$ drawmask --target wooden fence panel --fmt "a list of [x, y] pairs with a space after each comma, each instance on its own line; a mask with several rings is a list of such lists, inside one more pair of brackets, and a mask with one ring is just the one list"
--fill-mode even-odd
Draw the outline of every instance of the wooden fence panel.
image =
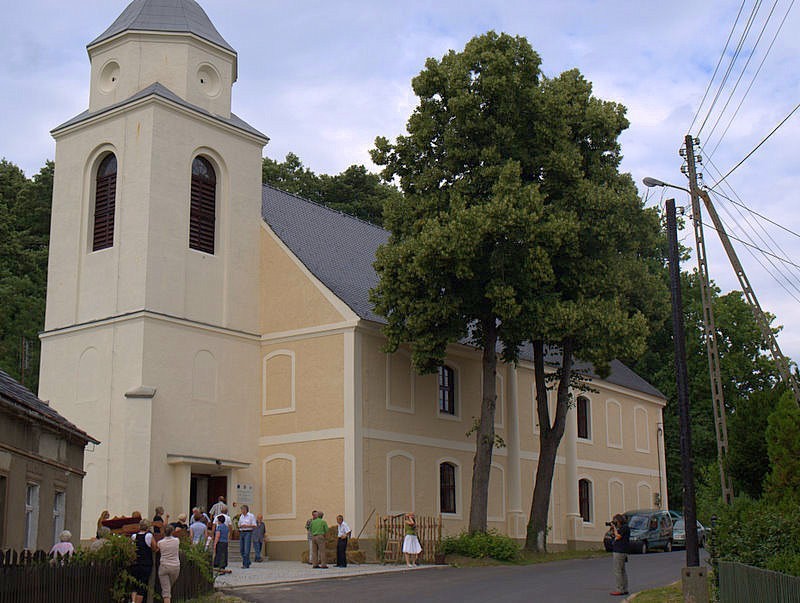
[[[391, 562], [398, 563], [404, 559], [402, 552], [402, 546], [405, 535], [404, 514], [388, 516], [376, 516], [376, 534], [378, 545], [378, 554], [382, 562], [387, 563]], [[442, 524], [440, 516], [416, 516], [416, 522], [417, 526], [416, 531], [422, 550], [418, 558], [419, 563], [435, 563], [435, 557], [440, 549]]]

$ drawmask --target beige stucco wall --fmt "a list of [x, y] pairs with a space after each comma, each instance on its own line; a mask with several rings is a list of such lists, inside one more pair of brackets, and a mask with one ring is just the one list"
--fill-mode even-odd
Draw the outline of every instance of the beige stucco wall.
[[182, 98], [214, 114], [229, 117], [231, 109], [231, 87], [235, 79], [236, 55], [190, 35], [164, 32], [129, 32], [90, 48], [91, 77], [89, 110], [94, 111], [128, 99], [137, 92], [156, 82], [160, 83]]
[[[451, 534], [467, 527], [474, 436], [466, 437], [473, 416], [478, 416], [481, 392], [480, 353], [453, 345], [446, 363], [457, 369], [457, 396], [460, 406], [457, 418], [439, 416], [436, 375], [414, 376], [408, 351], [402, 348], [390, 358], [380, 350], [384, 340], [375, 330], [365, 330], [362, 337], [364, 448], [364, 512], [366, 517], [373, 508], [385, 514], [400, 512], [398, 504], [412, 504], [416, 513], [438, 514], [438, 463], [445, 459], [458, 465], [460, 510], [455, 517], [445, 517], [445, 530]], [[579, 521], [573, 534], [567, 517], [571, 512], [566, 477], [569, 430], [559, 448], [550, 509], [550, 542], [564, 544], [569, 540], [600, 544], [605, 522], [612, 514], [649, 501], [645, 506], [652, 506], [652, 493], [660, 491], [658, 429], [663, 401], [625, 390], [597, 379], [591, 385], [597, 392], [575, 393], [589, 397], [591, 408], [591, 439], [576, 439], [575, 479], [589, 479], [592, 484], [592, 522]], [[490, 486], [490, 516], [497, 508], [505, 511], [504, 521], [489, 521], [490, 525], [517, 537], [524, 537], [524, 525], [530, 510], [539, 444], [535, 417], [532, 367], [522, 361], [516, 372], [517, 409], [519, 440], [519, 477], [514, 476], [507, 457], [514, 452], [507, 447], [495, 449], [492, 460], [496, 465]], [[499, 365], [497, 433], [506, 440], [514, 420], [507, 411], [514, 371]], [[621, 450], [607, 445], [604, 408], [607, 399], [620, 404], [623, 439]], [[518, 479], [521, 496], [520, 513], [511, 512], [510, 497], [513, 479]], [[410, 466], [414, 468], [413, 503], [409, 502], [409, 493], [396, 494], [401, 484], [409, 481]], [[636, 447], [634, 412], [639, 413], [639, 451]], [[610, 501], [609, 480], [615, 482], [614, 502]], [[576, 422], [576, 413], [572, 408], [567, 420]], [[621, 499], [624, 509], [611, 509]], [[649, 439], [649, 449], [641, 444]]]
[[324, 325], [333, 325], [346, 320], [353, 321], [357, 319], [356, 315], [341, 302], [335, 299], [284, 246], [268, 226], [263, 225], [260, 240], [263, 271], [260, 287], [261, 303], [261, 333], [291, 333], [300, 329], [310, 329]]

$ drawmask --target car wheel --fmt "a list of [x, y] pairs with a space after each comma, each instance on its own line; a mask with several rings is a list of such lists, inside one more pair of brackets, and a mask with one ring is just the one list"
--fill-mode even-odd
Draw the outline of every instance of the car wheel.
[[669, 540], [665, 546], [665, 552], [672, 552], [673, 546], [673, 544], [671, 540]]
[[648, 547], [648, 545], [646, 541], [643, 541], [640, 549], [641, 554], [647, 554], [649, 550]]

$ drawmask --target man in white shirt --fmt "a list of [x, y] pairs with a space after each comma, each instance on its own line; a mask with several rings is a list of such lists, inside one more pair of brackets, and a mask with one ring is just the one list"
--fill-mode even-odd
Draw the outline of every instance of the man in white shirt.
[[250, 567], [250, 554], [252, 542], [252, 535], [253, 531], [256, 526], [256, 518], [251, 512], [250, 514], [248, 505], [242, 505], [242, 511], [238, 522], [240, 541], [240, 549], [243, 565], [245, 569]]
[[219, 496], [218, 500], [211, 508], [209, 512], [212, 518], [216, 518], [216, 516], [222, 513], [227, 512], [222, 509], [226, 507], [226, 502], [224, 496]]
[[344, 520], [342, 515], [338, 515], [337, 518], [338, 529], [337, 552], [337, 558], [336, 567], [347, 567], [347, 562], [346, 551], [348, 542], [351, 535], [351, 530], [348, 524]]
[[213, 519], [214, 523], [217, 523], [217, 517], [222, 516], [225, 518], [225, 524], [230, 528], [232, 528], [232, 520], [227, 513], [227, 506], [222, 505], [220, 512], [214, 515], [213, 514]]

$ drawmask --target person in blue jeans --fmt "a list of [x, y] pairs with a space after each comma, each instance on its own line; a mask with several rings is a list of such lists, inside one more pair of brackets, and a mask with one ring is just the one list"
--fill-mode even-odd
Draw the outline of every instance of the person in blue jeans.
[[242, 512], [239, 519], [238, 524], [240, 536], [240, 551], [244, 569], [249, 568], [251, 564], [250, 559], [250, 555], [253, 531], [256, 527], [256, 518], [251, 512], [250, 514], [248, 505], [242, 505]]
[[213, 566], [223, 573], [229, 573], [225, 570], [227, 566], [229, 529], [225, 522], [225, 518], [222, 514], [217, 517], [217, 525], [215, 526], [213, 546]]

